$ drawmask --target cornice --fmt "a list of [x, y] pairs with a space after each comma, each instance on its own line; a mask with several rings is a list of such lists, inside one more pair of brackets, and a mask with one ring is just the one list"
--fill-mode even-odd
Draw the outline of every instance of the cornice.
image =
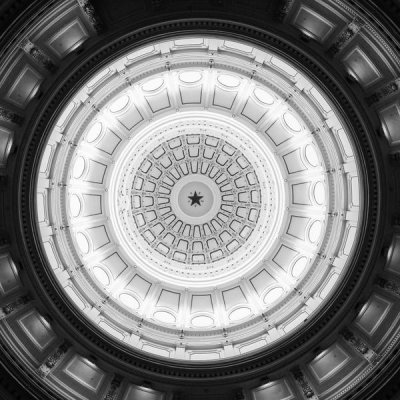
[[18, 47], [18, 42], [24, 34], [33, 25], [52, 8], [61, 0], [36, 0], [32, 1], [26, 0], [18, 0], [16, 1], [11, 1], [5, 4], [1, 13], [0, 22], [0, 56], [3, 57], [11, 49]]

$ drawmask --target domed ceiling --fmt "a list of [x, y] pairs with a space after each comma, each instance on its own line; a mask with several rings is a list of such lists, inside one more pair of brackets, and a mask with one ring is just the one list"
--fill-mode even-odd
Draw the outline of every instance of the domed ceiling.
[[64, 0], [30, 2], [0, 38], [0, 225], [0, 372], [0, 397], [34, 399], [175, 400], [219, 400], [370, 399], [398, 370], [400, 292], [399, 175], [400, 124], [398, 31], [372, 2], [261, 1], [173, 2], [164, 1], [124, 2]]
[[[83, 85], [61, 112], [45, 147], [38, 178], [37, 217], [44, 250], [60, 285], [83, 313], [94, 303], [107, 300], [100, 313], [88, 315], [95, 325], [125, 343], [158, 355], [182, 359], [201, 360], [231, 357], [271, 344], [304, 325], [327, 299], [346, 270], [356, 241], [361, 199], [356, 159], [347, 129], [326, 94], [304, 74], [282, 58], [257, 46], [216, 36], [181, 36], [133, 50], [109, 64]], [[59, 226], [59, 233], [49, 235], [49, 225]], [[130, 335], [140, 321], [140, 336]], [[47, 182], [63, 182], [62, 186], [42, 185]], [[221, 329], [230, 337], [221, 341]], [[69, 265], [69, 270], [60, 273], [63, 265]]]

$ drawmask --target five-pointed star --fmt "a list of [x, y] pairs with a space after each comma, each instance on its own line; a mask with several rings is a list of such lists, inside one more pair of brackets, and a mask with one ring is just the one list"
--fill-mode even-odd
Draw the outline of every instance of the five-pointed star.
[[204, 196], [199, 196], [195, 190], [194, 195], [190, 196], [187, 197], [191, 200], [191, 206], [198, 204], [200, 207], [200, 201], [203, 197]]

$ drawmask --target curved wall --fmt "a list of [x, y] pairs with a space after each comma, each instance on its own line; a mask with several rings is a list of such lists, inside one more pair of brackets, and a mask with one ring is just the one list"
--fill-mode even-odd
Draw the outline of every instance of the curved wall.
[[[2, 365], [17, 383], [11, 386], [4, 382], [4, 392], [9, 391], [11, 398], [134, 399], [292, 399], [366, 399], [375, 394], [397, 371], [400, 296], [399, 261], [400, 244], [398, 206], [400, 202], [400, 183], [398, 179], [400, 105], [399, 98], [399, 48], [395, 29], [388, 30], [386, 17], [371, 3], [333, 1], [322, 4], [315, 1], [253, 2], [250, 9], [246, 3], [229, 1], [185, 3], [163, 1], [111, 3], [72, 1], [36, 2], [23, 9], [1, 38], [0, 92], [1, 244], [0, 269], [0, 320]], [[57, 114], [60, 104], [90, 71], [127, 46], [142, 43], [162, 34], [196, 30], [222, 32], [247, 37], [284, 52], [315, 76], [329, 90], [352, 128], [364, 160], [367, 210], [363, 238], [349, 274], [332, 302], [321, 310], [318, 317], [297, 335], [274, 349], [218, 364], [194, 366], [173, 361], [160, 360], [121, 348], [107, 336], [92, 329], [59, 290], [38, 252], [32, 228], [33, 200], [30, 190], [33, 168], [38, 157], [36, 149]], [[100, 315], [104, 303], [100, 301], [90, 306], [89, 313]], [[62, 182], [44, 181], [41, 185], [62, 187]], [[58, 271], [60, 280], [64, 280], [68, 265]], [[50, 226], [48, 235], [57, 235], [58, 226]], [[3, 19], [13, 13], [11, 4]], [[350, 171], [329, 171], [335, 175]], [[299, 301], [308, 302], [301, 292]], [[18, 394], [18, 385], [25, 394]], [[349, 212], [344, 218], [354, 218]], [[140, 323], [134, 328], [140, 333]]]

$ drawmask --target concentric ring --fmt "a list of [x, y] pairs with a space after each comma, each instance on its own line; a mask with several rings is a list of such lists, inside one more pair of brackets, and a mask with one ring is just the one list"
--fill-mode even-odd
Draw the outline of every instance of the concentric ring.
[[193, 225], [210, 222], [217, 214], [221, 206], [221, 192], [217, 184], [210, 177], [198, 174], [191, 174], [186, 177], [179, 180], [173, 187], [171, 193], [171, 204], [172, 210], [178, 218], [181, 218], [183, 223], [188, 223]]
[[[254, 78], [252, 58], [244, 62], [240, 43], [221, 37], [218, 62], [209, 67], [209, 38], [167, 39], [123, 57], [125, 75], [130, 84], [121, 83], [114, 63], [107, 66], [109, 75], [76, 94], [55, 124], [44, 153], [37, 186], [38, 196], [46, 197], [45, 179], [58, 180], [66, 176], [65, 189], [51, 192], [51, 203], [46, 203], [46, 212], [52, 222], [63, 227], [57, 235], [49, 235], [45, 220], [39, 226], [44, 251], [55, 271], [61, 262], [78, 268], [55, 276], [78, 308], [85, 311], [88, 303], [102, 303], [101, 312], [86, 312], [87, 316], [96, 326], [123, 343], [160, 356], [194, 360], [215, 359], [239, 355], [260, 347], [269, 346], [303, 326], [331, 296], [349, 265], [358, 234], [359, 218], [362, 202], [357, 159], [352, 142], [340, 117], [317, 85], [273, 53], [248, 45], [249, 53], [265, 59], [265, 65]], [[165, 70], [157, 49], [161, 47], [174, 53], [174, 68]], [[221, 331], [229, 333], [232, 352], [221, 343]], [[67, 132], [71, 140], [59, 142], [59, 131]], [[90, 107], [81, 106], [80, 100], [90, 96]], [[140, 330], [132, 335], [132, 324], [140, 324]], [[188, 65], [186, 60], [195, 55], [195, 61]], [[186, 333], [184, 343], [181, 339], [183, 329]], [[207, 205], [204, 195], [213, 200]], [[62, 204], [62, 209], [52, 206], [57, 203]]]
[[[272, 237], [280, 227], [283, 211], [278, 212], [277, 204], [284, 202], [283, 180], [271, 151], [262, 140], [254, 141], [257, 136], [239, 123], [232, 128], [226, 120], [209, 112], [181, 113], [177, 119], [170, 121], [165, 118], [156, 123], [160, 129], [151, 124], [145, 131], [151, 132], [151, 138], [143, 131], [142, 138], [126, 148], [124, 153], [116, 164], [111, 182], [112, 192], [118, 194], [110, 205], [110, 211], [119, 209], [116, 219], [111, 220], [121, 243], [129, 247], [132, 259], [137, 265], [144, 264], [163, 280], [167, 280], [172, 284], [185, 286], [209, 286], [211, 279], [214, 286], [238, 278], [266, 257], [274, 242]], [[191, 185], [195, 181], [207, 188], [215, 200], [206, 214], [190, 216], [182, 210], [178, 199], [181, 188], [188, 185], [195, 191], [196, 187]], [[269, 167], [255, 171], [253, 163]], [[207, 205], [200, 203], [198, 210]], [[195, 132], [207, 130], [208, 134]]]

